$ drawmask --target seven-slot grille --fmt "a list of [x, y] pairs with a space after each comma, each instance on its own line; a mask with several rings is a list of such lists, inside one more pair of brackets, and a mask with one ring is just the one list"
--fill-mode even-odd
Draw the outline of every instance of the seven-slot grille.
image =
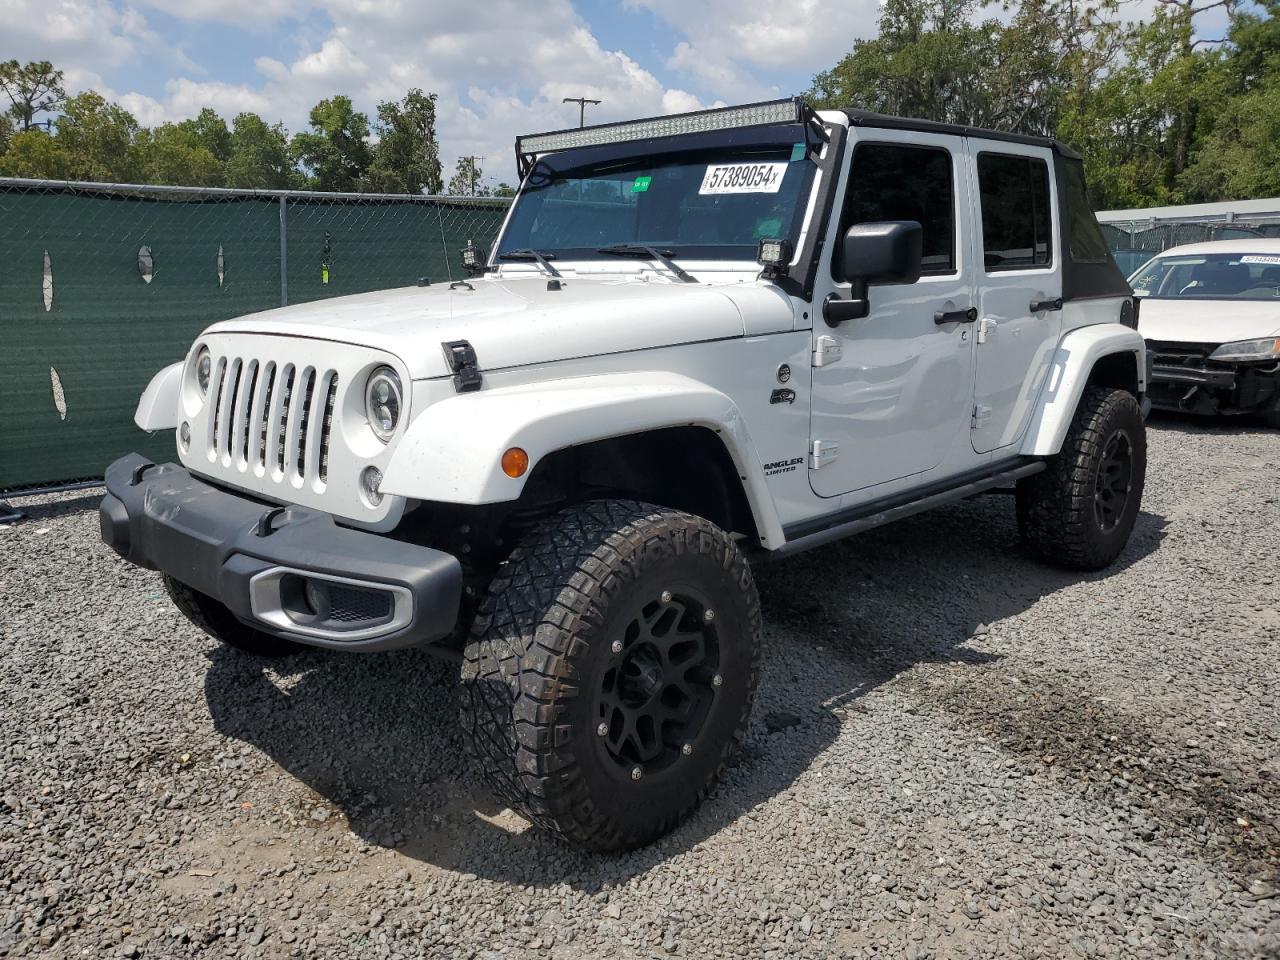
[[338, 385], [337, 371], [253, 358], [224, 356], [216, 358], [210, 390], [212, 412], [207, 425], [207, 451], [209, 459], [243, 472], [251, 469], [260, 476], [269, 475], [277, 482], [308, 479], [323, 485], [327, 480], [329, 446]]

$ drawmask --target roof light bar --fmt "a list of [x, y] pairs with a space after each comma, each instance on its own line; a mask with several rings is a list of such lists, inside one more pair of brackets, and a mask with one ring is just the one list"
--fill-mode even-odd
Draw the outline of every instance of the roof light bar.
[[533, 155], [583, 147], [702, 132], [771, 124], [805, 122], [810, 111], [798, 97], [638, 120], [598, 125], [518, 137], [516, 143], [517, 156], [524, 159]]

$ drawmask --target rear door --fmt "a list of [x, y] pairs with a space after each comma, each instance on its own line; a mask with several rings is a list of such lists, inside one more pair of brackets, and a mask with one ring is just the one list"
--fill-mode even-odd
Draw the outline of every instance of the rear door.
[[970, 139], [971, 181], [981, 239], [975, 385], [972, 418], [973, 449], [980, 454], [1017, 444], [1026, 430], [1059, 337], [1061, 321], [1061, 255], [1053, 239], [1060, 236], [1052, 151], [1045, 147]]
[[[835, 274], [840, 236], [855, 223], [913, 219], [923, 226], [923, 271], [918, 283], [870, 287], [870, 315], [831, 328], [815, 317], [815, 367], [813, 371], [810, 482], [818, 496], [834, 497], [926, 471], [938, 465], [951, 445], [964, 434], [972, 388], [972, 327], [964, 313], [974, 305], [971, 249], [967, 243], [970, 214], [968, 160], [962, 138], [921, 132], [877, 129], [860, 136], [855, 145], [835, 242], [815, 288], [815, 305], [829, 294], [847, 300], [851, 286]], [[938, 314], [956, 318], [951, 322], [936, 322]]]

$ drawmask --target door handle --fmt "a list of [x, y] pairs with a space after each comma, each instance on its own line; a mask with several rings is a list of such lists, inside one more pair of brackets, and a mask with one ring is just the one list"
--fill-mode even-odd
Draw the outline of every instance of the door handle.
[[941, 311], [934, 312], [934, 324], [941, 325], [951, 323], [972, 323], [977, 320], [978, 312], [974, 306], [963, 310]]
[[1044, 311], [1060, 311], [1063, 307], [1063, 297], [1031, 302], [1029, 308], [1031, 313], [1038, 313]]

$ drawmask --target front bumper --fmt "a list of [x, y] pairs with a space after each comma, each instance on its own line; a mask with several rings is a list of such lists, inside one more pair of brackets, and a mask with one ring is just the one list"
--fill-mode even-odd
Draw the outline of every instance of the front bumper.
[[[102, 539], [129, 562], [162, 572], [226, 605], [240, 620], [262, 631], [306, 644], [349, 650], [387, 650], [439, 640], [454, 631], [462, 590], [462, 569], [457, 559], [448, 553], [338, 526], [329, 514], [303, 507], [271, 507], [217, 488], [175, 464], [156, 465], [136, 453], [113, 462], [105, 474], [107, 493], [99, 509]], [[322, 599], [338, 598], [319, 612], [303, 598], [308, 580], [322, 587]]]
[[1280, 370], [1255, 364], [1199, 366], [1162, 365], [1157, 363], [1153, 367], [1148, 392], [1154, 406], [1163, 409], [1206, 414], [1229, 414], [1258, 413], [1280, 408]]

